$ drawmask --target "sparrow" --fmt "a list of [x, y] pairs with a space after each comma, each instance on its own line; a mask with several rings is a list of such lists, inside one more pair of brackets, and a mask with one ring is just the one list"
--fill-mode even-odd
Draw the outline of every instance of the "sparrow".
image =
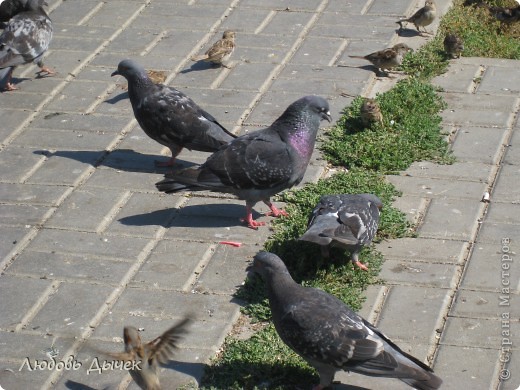
[[379, 105], [375, 99], [366, 98], [363, 103], [360, 110], [360, 116], [364, 127], [370, 127], [372, 123], [378, 122], [381, 126], [383, 123], [383, 117]]
[[231, 30], [226, 30], [223, 34], [222, 38], [216, 42], [206, 51], [204, 55], [195, 56], [190, 59], [193, 61], [201, 61], [210, 62], [216, 65], [221, 65], [227, 68], [230, 67], [223, 62], [228, 60], [233, 52], [235, 48], [235, 32]]
[[391, 48], [387, 48], [364, 56], [355, 56], [351, 55], [348, 57], [355, 58], [364, 59], [370, 61], [379, 71], [383, 71], [385, 69], [391, 69], [400, 66], [406, 53], [412, 49], [403, 43], [398, 43]]
[[421, 34], [420, 26], [424, 28], [424, 32], [429, 33], [425, 27], [431, 24], [434, 20], [436, 16], [436, 6], [433, 0], [426, 0], [425, 5], [417, 11], [409, 18], [401, 19], [396, 22], [400, 26], [399, 30], [401, 31], [403, 28], [402, 23], [405, 22], [413, 23], [420, 34]]
[[125, 352], [119, 353], [115, 353], [101, 352], [104, 354], [122, 362], [126, 363], [131, 367], [129, 371], [132, 378], [141, 389], [146, 390], [161, 390], [158, 373], [159, 364], [166, 364], [172, 357], [176, 349], [178, 349], [178, 341], [187, 333], [187, 329], [192, 320], [186, 317], [161, 335], [148, 343], [143, 344], [139, 332], [135, 327], [130, 326], [124, 327], [124, 334]]
[[451, 33], [447, 34], [443, 42], [445, 52], [452, 58], [460, 58], [461, 53], [464, 49], [464, 44], [462, 39], [456, 34]]

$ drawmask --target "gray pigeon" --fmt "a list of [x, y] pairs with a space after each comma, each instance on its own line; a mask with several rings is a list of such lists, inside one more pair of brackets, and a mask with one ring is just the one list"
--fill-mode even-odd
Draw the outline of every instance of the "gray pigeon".
[[253, 229], [266, 224], [252, 220], [252, 209], [258, 201], [263, 201], [272, 211], [268, 214], [273, 216], [288, 215], [285, 211], [277, 209], [270, 201], [270, 197], [301, 182], [312, 154], [321, 119], [331, 120], [328, 102], [320, 96], [306, 96], [292, 103], [278, 119], [269, 127], [239, 137], [209, 157], [203, 165], [167, 174], [164, 179], [156, 184], [158, 190], [169, 193], [185, 190], [208, 190], [233, 194], [246, 201], [246, 216], [243, 220]]
[[176, 157], [181, 151], [183, 147], [204, 152], [214, 152], [237, 137], [217, 122], [214, 117], [202, 109], [191, 99], [183, 93], [174, 88], [152, 82], [143, 67], [131, 60], [120, 61], [117, 71], [113, 72], [111, 76], [120, 75], [128, 79], [128, 91], [135, 117], [141, 127], [149, 137], [161, 144], [171, 149], [172, 157], [168, 162], [162, 163], [155, 162], [157, 166], [173, 166]]
[[16, 66], [34, 62], [41, 68], [39, 73], [54, 74], [52, 70], [43, 65], [42, 57], [48, 48], [52, 37], [53, 30], [51, 20], [43, 9], [44, 0], [28, 0], [27, 7], [28, 10], [20, 13], [10, 19], [7, 26], [0, 36], [0, 89], [4, 89], [9, 91], [16, 89], [10, 82], [12, 73]]
[[19, 13], [27, 10], [26, 5], [27, 7], [28, 0], [0, 0], [0, 24], [7, 22], [14, 16]]
[[351, 260], [355, 265], [364, 270], [369, 269], [360, 262], [358, 256], [363, 246], [371, 243], [377, 231], [380, 215], [380, 210], [383, 205], [380, 199], [372, 194], [343, 194], [341, 195], [326, 195], [322, 197], [309, 218], [307, 231], [299, 239], [321, 245], [322, 255], [327, 258], [329, 257], [329, 247], [340, 247], [351, 251]]
[[331, 385], [336, 372], [341, 370], [350, 371], [369, 376], [396, 378], [417, 389], [424, 390], [438, 389], [442, 383], [441, 379], [433, 374], [432, 369], [403, 351], [375, 327], [351, 310], [347, 305], [337, 298], [319, 289], [301, 286], [293, 280], [282, 260], [274, 254], [267, 252], [259, 252], [255, 257], [252, 266], [247, 268], [260, 274], [266, 283], [273, 323], [281, 339], [292, 349], [317, 370], [320, 376], [320, 384], [314, 389], [322, 389]]

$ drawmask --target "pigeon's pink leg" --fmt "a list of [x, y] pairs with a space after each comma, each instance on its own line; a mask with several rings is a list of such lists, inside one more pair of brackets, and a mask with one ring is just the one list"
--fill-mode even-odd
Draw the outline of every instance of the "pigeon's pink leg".
[[361, 269], [361, 270], [368, 271], [368, 267], [360, 262], [359, 260], [355, 261], [354, 260], [353, 264]]
[[256, 230], [257, 230], [259, 226], [264, 226], [266, 222], [258, 222], [253, 220], [252, 213], [252, 205], [246, 203], [246, 217], [239, 220], [242, 222], [247, 222], [249, 228]]
[[174, 165], [176, 158], [181, 151], [183, 146], [179, 146], [175, 145], [170, 147], [170, 149], [172, 153], [172, 157], [167, 162], [155, 161], [155, 166], [158, 167], [171, 167]]
[[12, 84], [8, 82], [9, 83], [6, 83], [4, 90], [7, 91], [13, 91], [19, 89], [17, 88]]
[[264, 203], [272, 210], [264, 215], [277, 217], [282, 216], [288, 216], [288, 213], [284, 210], [279, 209], [268, 200], [264, 200]]
[[41, 70], [38, 72], [40, 75], [40, 77], [42, 73], [46, 73], [45, 74], [50, 76], [55, 74], [55, 71], [45, 66], [43, 66], [39, 69]]

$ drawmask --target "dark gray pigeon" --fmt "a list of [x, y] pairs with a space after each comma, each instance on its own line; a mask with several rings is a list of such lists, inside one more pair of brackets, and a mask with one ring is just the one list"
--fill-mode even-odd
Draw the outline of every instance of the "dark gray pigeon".
[[26, 5], [27, 7], [28, 0], [0, 0], [0, 24], [7, 22], [14, 16], [19, 13], [27, 10]]
[[344, 248], [351, 252], [351, 260], [355, 265], [364, 270], [369, 269], [360, 262], [358, 256], [364, 245], [370, 244], [377, 232], [380, 216], [380, 210], [383, 205], [380, 199], [372, 194], [343, 194], [341, 195], [326, 195], [322, 197], [309, 218], [307, 231], [299, 239], [321, 245], [322, 255], [327, 258], [329, 257], [329, 248], [334, 246]]
[[43, 9], [44, 0], [28, 0], [27, 5], [28, 10], [20, 13], [11, 18], [6, 27], [0, 36], [0, 89], [4, 89], [9, 91], [16, 89], [10, 82], [12, 73], [16, 66], [34, 62], [41, 68], [39, 73], [54, 74], [52, 70], [44, 66], [42, 58], [49, 46], [52, 36], [53, 30], [51, 20]]
[[337, 298], [319, 289], [299, 285], [292, 278], [282, 260], [274, 254], [267, 252], [258, 252], [250, 269], [260, 274], [266, 282], [273, 323], [281, 339], [320, 373], [320, 384], [314, 389], [322, 389], [331, 385], [336, 372], [341, 370], [350, 371], [369, 376], [396, 378], [417, 389], [424, 390], [438, 389], [442, 383], [441, 379], [433, 374], [432, 369], [403, 351], [375, 327], [351, 310], [347, 305]]
[[301, 182], [312, 154], [321, 119], [331, 120], [328, 102], [320, 96], [306, 96], [292, 103], [278, 119], [269, 127], [239, 137], [209, 157], [203, 165], [167, 174], [164, 180], [155, 184], [159, 190], [168, 193], [186, 190], [208, 190], [233, 194], [246, 201], [246, 216], [243, 220], [253, 229], [266, 224], [252, 220], [252, 209], [257, 202], [262, 201], [272, 210], [268, 215], [276, 216], [287, 215], [285, 211], [277, 209], [270, 201], [270, 197]]
[[183, 93], [174, 88], [152, 82], [143, 67], [131, 60], [120, 61], [117, 71], [113, 72], [111, 76], [120, 75], [128, 79], [128, 91], [135, 117], [141, 127], [148, 136], [171, 150], [172, 156], [168, 162], [162, 163], [155, 162], [159, 166], [173, 166], [176, 157], [181, 151], [183, 147], [204, 152], [214, 152], [237, 137], [217, 122], [214, 117], [202, 109], [191, 99]]

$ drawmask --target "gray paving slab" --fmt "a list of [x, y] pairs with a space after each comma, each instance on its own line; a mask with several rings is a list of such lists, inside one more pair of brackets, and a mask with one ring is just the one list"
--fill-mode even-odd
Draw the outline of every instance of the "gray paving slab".
[[[238, 221], [244, 215], [244, 202], [227, 196], [202, 192], [193, 197], [157, 194], [154, 185], [166, 171], [154, 167], [154, 160], [168, 159], [169, 151], [148, 138], [135, 122], [123, 79], [109, 77], [121, 59], [131, 56], [148, 69], [165, 70], [170, 84], [182, 90], [229, 128], [244, 133], [269, 124], [292, 102], [303, 95], [318, 93], [328, 97], [334, 120], [353, 99], [342, 95], [370, 94], [378, 90], [368, 62], [352, 59], [347, 55], [366, 54], [404, 40], [416, 49], [427, 41], [427, 37], [397, 38], [395, 20], [423, 5], [415, 1], [389, 1], [347, 2], [338, 0], [266, 1], [205, 0], [174, 2], [166, 0], [62, 1], [49, 1], [55, 36], [45, 62], [58, 72], [53, 78], [35, 79], [36, 65], [15, 70], [20, 91], [0, 94], [0, 255], [4, 269], [0, 279], [2, 323], [0, 327], [0, 384], [4, 389], [67, 388], [72, 384], [102, 388], [124, 382], [123, 388], [136, 389], [125, 372], [86, 375], [94, 355], [89, 347], [122, 351], [122, 328], [129, 323], [144, 328], [143, 337], [152, 339], [190, 309], [197, 308], [194, 330], [183, 342], [175, 360], [161, 370], [162, 382], [173, 388], [200, 381], [205, 365], [212, 359], [240, 312], [231, 295], [244, 279], [246, 262], [268, 237], [271, 218], [259, 214], [268, 210], [261, 203], [255, 208], [266, 227], [253, 232]], [[518, 175], [518, 88], [510, 82], [518, 78], [518, 61], [462, 57], [451, 62], [447, 73], [435, 79], [449, 107], [443, 113], [445, 131], [455, 135], [452, 147], [458, 162], [450, 166], [421, 161], [391, 180], [405, 195], [396, 202], [420, 228], [418, 237], [381, 242], [377, 246], [387, 259], [381, 275], [387, 284], [369, 287], [362, 313], [375, 322], [407, 352], [433, 363], [447, 389], [475, 388], [512, 389], [518, 386], [518, 355], [514, 349], [510, 363], [500, 362], [500, 316], [515, 306], [519, 289], [515, 239], [520, 233]], [[204, 51], [228, 28], [238, 31], [232, 69], [198, 68], [188, 58]], [[74, 345], [83, 369], [58, 374], [45, 371], [17, 371], [25, 356], [42, 359], [52, 345], [60, 357]], [[335, 379], [362, 388], [403, 389], [403, 383], [342, 373]], [[324, 172], [325, 163], [315, 154], [304, 181], [316, 181]], [[184, 151], [178, 158], [183, 167], [206, 161], [207, 153]], [[512, 239], [506, 253], [512, 256], [510, 267], [505, 270], [503, 238]], [[516, 345], [520, 331], [517, 319], [510, 327]], [[438, 0], [439, 13], [444, 14], [451, 1]], [[491, 204], [480, 203], [483, 191], [491, 192]], [[498, 385], [503, 367], [513, 375]], [[241, 242], [240, 248], [218, 243], [223, 240]], [[509, 281], [509, 295], [504, 299], [504, 275]], [[77, 337], [94, 332], [83, 344]]]

